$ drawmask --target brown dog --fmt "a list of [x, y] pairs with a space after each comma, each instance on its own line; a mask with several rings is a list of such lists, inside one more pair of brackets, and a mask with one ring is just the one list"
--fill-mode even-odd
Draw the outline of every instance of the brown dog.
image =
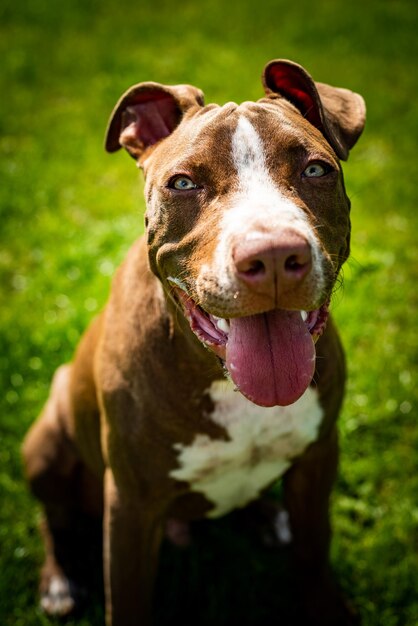
[[295, 556], [299, 569], [308, 623], [340, 626], [350, 620], [330, 578], [328, 561], [329, 537], [328, 505], [337, 465], [336, 419], [344, 391], [344, 358], [338, 337], [328, 313], [330, 298], [341, 267], [349, 253], [350, 229], [349, 208], [339, 159], [345, 159], [364, 127], [365, 107], [360, 95], [313, 81], [303, 68], [289, 61], [270, 61], [263, 73], [265, 97], [257, 102], [204, 106], [202, 93], [191, 85], [167, 86], [150, 82], [133, 86], [118, 102], [109, 125], [105, 148], [111, 152], [125, 146], [146, 176], [146, 236], [135, 243], [115, 277], [108, 305], [84, 335], [73, 362], [58, 369], [46, 407], [25, 440], [24, 453], [30, 485], [45, 507], [44, 533], [47, 553], [41, 584], [42, 605], [49, 614], [68, 614], [78, 602], [80, 549], [84, 515], [104, 515], [104, 562], [107, 623], [116, 626], [145, 625], [151, 622], [153, 587], [161, 542], [168, 519], [189, 521], [203, 516], [216, 517], [255, 500], [281, 474]]

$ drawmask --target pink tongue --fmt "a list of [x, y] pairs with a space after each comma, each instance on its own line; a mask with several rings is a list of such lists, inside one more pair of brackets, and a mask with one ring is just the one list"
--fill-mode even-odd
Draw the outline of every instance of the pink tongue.
[[296, 401], [304, 392], [311, 382], [315, 367], [315, 350], [314, 343], [307, 327], [298, 311], [275, 310], [270, 312], [242, 318], [234, 318], [230, 320], [230, 329], [226, 351], [226, 366], [234, 382], [242, 394], [256, 404], [263, 406], [288, 405]]

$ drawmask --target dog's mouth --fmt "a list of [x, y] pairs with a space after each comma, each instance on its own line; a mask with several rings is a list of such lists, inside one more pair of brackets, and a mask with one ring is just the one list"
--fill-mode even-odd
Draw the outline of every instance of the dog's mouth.
[[285, 406], [293, 403], [302, 395], [312, 381], [315, 369], [315, 342], [324, 331], [328, 317], [328, 302], [310, 312], [279, 309], [249, 316], [226, 319], [217, 317], [207, 312], [176, 284], [173, 289], [176, 299], [180, 302], [194, 334], [223, 361], [238, 390], [251, 401], [261, 406]]

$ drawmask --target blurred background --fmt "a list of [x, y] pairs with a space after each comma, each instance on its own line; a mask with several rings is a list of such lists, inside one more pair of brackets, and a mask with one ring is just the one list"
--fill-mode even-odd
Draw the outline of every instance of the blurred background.
[[[344, 282], [334, 298], [333, 307], [348, 355], [349, 386], [340, 426], [342, 458], [333, 504], [333, 564], [341, 584], [359, 610], [366, 626], [416, 626], [418, 622], [418, 481], [417, 300], [418, 266], [417, 155], [418, 119], [417, 102], [418, 4], [413, 0], [270, 0], [130, 1], [89, 0], [0, 0], [0, 510], [0, 624], [20, 626], [49, 623], [37, 609], [37, 580], [43, 554], [38, 531], [39, 507], [28, 493], [21, 469], [20, 443], [46, 398], [52, 373], [59, 364], [70, 359], [82, 331], [106, 301], [112, 274], [143, 226], [142, 181], [132, 160], [121, 152], [110, 157], [102, 148], [107, 119], [119, 95], [132, 84], [146, 79], [171, 84], [187, 82], [202, 88], [209, 103], [261, 98], [260, 74], [267, 60], [287, 57], [302, 64], [316, 80], [356, 90], [364, 96], [368, 109], [367, 129], [344, 166], [347, 190], [352, 200], [352, 256], [344, 270]], [[207, 528], [204, 524], [192, 550], [182, 554], [166, 547], [157, 600], [160, 624], [172, 624], [176, 618], [204, 625], [291, 623], [290, 610], [280, 598], [286, 594], [292, 603], [291, 576], [285, 556], [263, 550], [249, 537], [236, 532], [233, 516]], [[79, 624], [94, 626], [104, 623], [100, 598], [92, 597], [86, 616]]]

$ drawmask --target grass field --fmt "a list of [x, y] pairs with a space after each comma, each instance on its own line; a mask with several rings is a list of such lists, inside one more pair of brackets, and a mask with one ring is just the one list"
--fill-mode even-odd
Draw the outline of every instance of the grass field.
[[[204, 90], [207, 101], [256, 99], [261, 96], [260, 74], [265, 63], [274, 57], [290, 58], [303, 64], [316, 79], [362, 92], [368, 106], [368, 123], [364, 135], [345, 166], [346, 184], [353, 203], [352, 257], [344, 270], [344, 287], [337, 293], [333, 307], [348, 354], [349, 388], [341, 420], [341, 467], [333, 501], [333, 562], [340, 581], [362, 614], [364, 626], [418, 626], [418, 420], [417, 359], [418, 210], [416, 145], [418, 134], [416, 62], [418, 55], [418, 4], [413, 0], [320, 0], [316, 2], [188, 0], [178, 4], [164, 0], [136, 2], [97, 0], [2, 0], [0, 4], [0, 155], [0, 372], [0, 625], [25, 626], [49, 623], [37, 609], [37, 576], [43, 553], [37, 530], [39, 510], [24, 484], [19, 450], [22, 438], [46, 399], [50, 378], [56, 366], [70, 357], [89, 319], [105, 303], [112, 273], [143, 226], [142, 185], [132, 161], [122, 153], [111, 157], [103, 152], [103, 135], [108, 115], [121, 92], [133, 83], [148, 79], [169, 83], [191, 82]], [[172, 624], [179, 606], [200, 607], [199, 618], [182, 613], [183, 623], [218, 626], [287, 624], [279, 593], [288, 582], [286, 558], [261, 551], [248, 537], [235, 533], [234, 519], [226, 519], [208, 528], [203, 526], [194, 550], [183, 555], [166, 548], [158, 601], [161, 624]], [[103, 624], [100, 602], [93, 599], [86, 618], [76, 623], [92, 626]]]

